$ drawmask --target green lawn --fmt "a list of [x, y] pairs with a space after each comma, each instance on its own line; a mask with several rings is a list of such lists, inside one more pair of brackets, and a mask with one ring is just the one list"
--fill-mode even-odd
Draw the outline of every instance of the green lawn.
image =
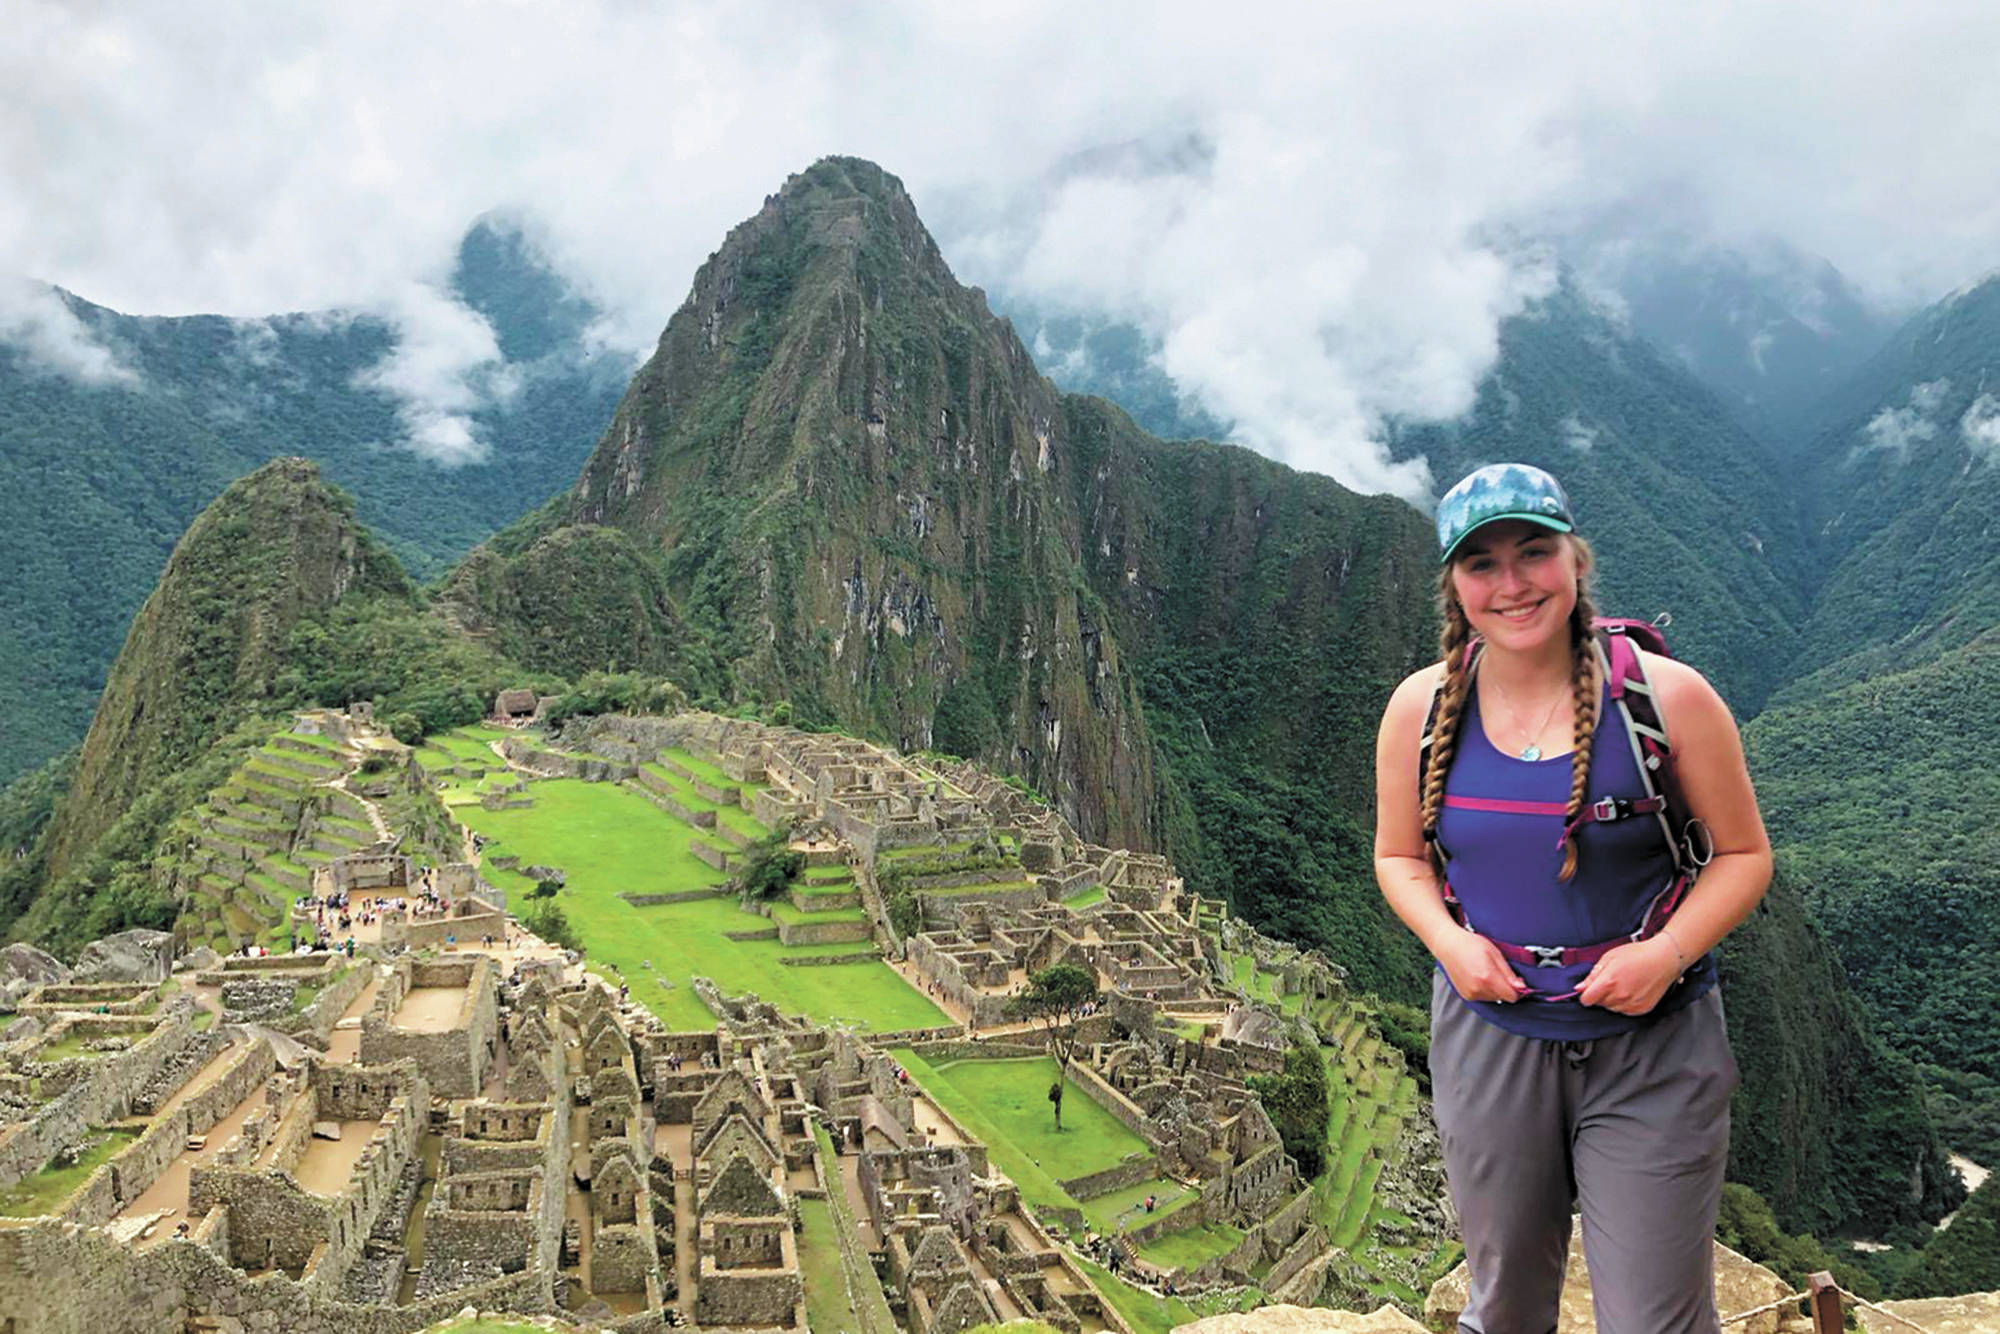
[[806, 1198], [798, 1201], [801, 1223], [798, 1241], [800, 1267], [804, 1281], [809, 1330], [814, 1334], [843, 1334], [854, 1329], [842, 1258], [830, 1208], [826, 1200]]
[[59, 1168], [47, 1167], [0, 1192], [0, 1216], [22, 1218], [45, 1216], [54, 1212], [104, 1163], [131, 1144], [140, 1132], [137, 1128], [117, 1128], [92, 1132], [93, 1137], [85, 1152], [71, 1165]]
[[1107, 892], [1102, 885], [1091, 885], [1082, 891], [1062, 900], [1065, 905], [1078, 910], [1089, 907], [1104, 901], [1107, 897]]
[[[767, 928], [767, 920], [740, 910], [732, 896], [637, 908], [617, 897], [621, 893], [644, 895], [722, 886], [727, 879], [688, 852], [689, 829], [638, 794], [618, 785], [559, 778], [529, 784], [533, 807], [498, 812], [460, 805], [456, 813], [468, 826], [488, 837], [487, 855], [512, 852], [525, 864], [558, 866], [568, 873], [566, 888], [555, 900], [583, 938], [593, 964], [623, 976], [638, 999], [674, 1029], [710, 1028], [715, 1021], [688, 986], [693, 975], [708, 976], [729, 995], [750, 991], [784, 1009], [877, 1031], [948, 1025], [950, 1019], [882, 963], [792, 968], [782, 958], [847, 952], [848, 946], [784, 946], [776, 941], [730, 942], [724, 933]], [[487, 878], [507, 889], [518, 912], [525, 901], [526, 877], [487, 866]]]
[[1150, 1262], [1163, 1267], [1197, 1266], [1220, 1254], [1225, 1254], [1240, 1245], [1247, 1233], [1223, 1223], [1209, 1223], [1198, 1227], [1171, 1233], [1138, 1247], [1139, 1253]]
[[698, 758], [683, 749], [669, 748], [661, 753], [666, 757], [697, 778], [716, 786], [737, 785], [736, 780], [731, 779], [715, 764]]
[[[1114, 1166], [1131, 1154], [1147, 1152], [1146, 1144], [1072, 1082], [1063, 1100], [1064, 1130], [1055, 1132], [1047, 1092], [1055, 1077], [1055, 1062], [1047, 1057], [987, 1061], [965, 1060], [933, 1066], [907, 1047], [892, 1053], [923, 1089], [971, 1134], [986, 1144], [991, 1159], [1016, 1181], [1025, 1200], [1037, 1206], [1079, 1208], [1095, 1229], [1126, 1231], [1197, 1200], [1198, 1193], [1159, 1177], [1084, 1202], [1073, 1199], [1057, 1183]], [[1164, 1266], [1194, 1265], [1235, 1248], [1244, 1233], [1219, 1224], [1195, 1228], [1142, 1249], [1148, 1258]], [[1147, 1215], [1142, 1204], [1148, 1193], [1156, 1196], [1156, 1212]]]
[[892, 1053], [924, 1090], [964, 1128], [987, 1145], [990, 1157], [1018, 1184], [1025, 1199], [1042, 1207], [1082, 1207], [1056, 1183], [1114, 1166], [1129, 1154], [1146, 1152], [1148, 1145], [1071, 1083], [1063, 1100], [1064, 1126], [1056, 1133], [1047, 1093], [1055, 1078], [1055, 1062], [1046, 1056], [993, 1061], [966, 1060], [932, 1066], [906, 1047]]
[[[691, 811], [715, 811], [719, 823], [753, 838], [767, 837], [772, 831], [738, 804], [715, 802], [699, 795], [688, 781], [679, 777], [661, 765], [648, 764], [643, 767], [668, 784], [676, 801]], [[727, 847], [726, 841], [717, 834], [716, 841]]]

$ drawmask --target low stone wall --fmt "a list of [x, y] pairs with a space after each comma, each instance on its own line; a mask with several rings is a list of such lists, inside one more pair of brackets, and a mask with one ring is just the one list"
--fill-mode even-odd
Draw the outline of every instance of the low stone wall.
[[107, 1222], [149, 1188], [184, 1150], [187, 1137], [204, 1133], [268, 1079], [275, 1068], [275, 1057], [269, 1042], [257, 1041], [239, 1055], [214, 1081], [155, 1122], [131, 1145], [100, 1167], [60, 1213], [62, 1218], [89, 1226]]
[[818, 945], [864, 941], [872, 937], [872, 928], [869, 922], [863, 919], [825, 922], [812, 921], [795, 923], [778, 922], [779, 938], [787, 945]]
[[302, 1022], [286, 1030], [296, 1035], [309, 1034], [323, 1044], [339, 1020], [365, 989], [374, 973], [374, 967], [364, 961], [346, 969], [335, 981], [324, 987], [300, 1016]]
[[873, 952], [857, 952], [855, 953], [800, 956], [784, 956], [779, 959], [780, 965], [797, 967], [820, 966], [838, 966], [854, 964], [869, 964], [881, 962], [881, 955]]
[[693, 827], [712, 830], [718, 823], [717, 811], [709, 810], [698, 810], [687, 806], [678, 800], [677, 791], [668, 781], [645, 769], [639, 769], [636, 781], [643, 794], [663, 810]]
[[735, 807], [741, 807], [741, 790], [733, 785], [725, 786], [711, 783], [697, 776], [689, 775], [688, 780], [697, 795], [708, 801]]
[[1328, 1242], [1321, 1228], [1315, 1226], [1308, 1229], [1289, 1247], [1272, 1267], [1262, 1284], [1266, 1291], [1276, 1291], [1294, 1278], [1316, 1257], [1324, 1251]]
[[1156, 1148], [1154, 1128], [1145, 1112], [1129, 1099], [1105, 1082], [1096, 1071], [1084, 1065], [1072, 1064], [1069, 1071], [1071, 1081], [1095, 1102], [1132, 1131], [1147, 1140], [1148, 1144]]
[[1132, 1186], [1158, 1175], [1161, 1165], [1149, 1156], [1143, 1156], [1079, 1177], [1056, 1183], [1074, 1199], [1083, 1202]]
[[915, 1053], [931, 1064], [970, 1059], [1000, 1060], [1047, 1055], [1047, 1049], [1044, 1044], [1013, 1041], [990, 1041], [972, 1042], [956, 1034], [949, 1040], [907, 1043]]
[[721, 897], [723, 892], [714, 888], [654, 894], [621, 893], [617, 896], [630, 905], [636, 907], [658, 906]]
[[690, 850], [697, 858], [715, 869], [725, 872], [729, 871], [730, 859], [728, 852], [698, 837], [690, 840], [689, 845]]
[[507, 918], [503, 912], [484, 912], [458, 917], [430, 918], [412, 922], [394, 918], [384, 918], [381, 937], [383, 945], [400, 944], [411, 949], [423, 949], [447, 944], [451, 939], [459, 942], [476, 941], [488, 933], [500, 939], [505, 937]]

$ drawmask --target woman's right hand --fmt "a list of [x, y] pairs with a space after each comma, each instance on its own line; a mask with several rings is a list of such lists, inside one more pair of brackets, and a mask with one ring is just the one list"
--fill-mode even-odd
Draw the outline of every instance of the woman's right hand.
[[1491, 941], [1471, 931], [1458, 930], [1450, 933], [1435, 954], [1457, 992], [1464, 1000], [1508, 1003], [1519, 999], [1530, 990]]

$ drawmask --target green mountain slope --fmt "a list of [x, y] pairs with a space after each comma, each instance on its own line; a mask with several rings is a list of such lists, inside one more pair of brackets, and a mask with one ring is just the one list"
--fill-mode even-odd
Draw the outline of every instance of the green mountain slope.
[[1704, 670], [1740, 714], [1752, 714], [1796, 669], [1794, 647], [1816, 551], [1793, 492], [1769, 468], [1763, 450], [1684, 369], [1618, 328], [1568, 286], [1502, 328], [1501, 361], [1482, 386], [1473, 412], [1462, 423], [1403, 431], [1395, 441], [1398, 454], [1426, 456], [1441, 487], [1483, 463], [1512, 459], [1541, 465], [1561, 478], [1600, 560], [1599, 604], [1607, 614], [1675, 617], [1671, 638], [1676, 653]]
[[403, 438], [394, 403], [356, 380], [392, 350], [392, 332], [377, 319], [295, 314], [248, 322], [215, 317], [137, 318], [64, 296], [75, 316], [137, 374], [134, 383], [86, 387], [42, 371], [0, 344], [0, 561], [10, 573], [0, 584], [0, 783], [80, 740], [112, 659], [180, 533], [229, 482], [274, 456], [311, 456], [358, 499], [359, 511], [409, 567], [428, 576], [571, 479], [610, 412], [628, 368], [616, 359], [586, 353], [583, 333], [594, 314], [538, 262], [515, 231], [484, 223], [467, 234], [455, 278], [456, 294], [491, 320], [506, 362], [497, 376], [517, 384], [511, 398], [471, 414], [491, 452], [486, 462], [446, 470], [390, 443]]
[[[1079, 521], [1065, 494], [1072, 461], [1061, 402], [1009, 328], [952, 278], [900, 185], [871, 164], [832, 158], [792, 181], [705, 263], [572, 492], [517, 537], [545, 544], [510, 555], [483, 553], [455, 578], [449, 596], [471, 623], [485, 624], [492, 599], [471, 586], [500, 580], [493, 558], [530, 566], [560, 555], [545, 535], [560, 526], [614, 528], [657, 558], [668, 598], [750, 692], [789, 700], [801, 719], [834, 722], [916, 749], [932, 745], [941, 708], [953, 747], [1002, 764], [1056, 795], [1070, 817], [1095, 836], [1155, 842], [1155, 781], [1143, 718], [1104, 608], [1081, 571]], [[495, 626], [496, 642], [549, 643], [528, 661], [553, 668], [585, 665], [552, 644], [569, 636]]]
[[127, 924], [163, 925], [175, 916], [170, 885], [151, 873], [159, 839], [172, 820], [228, 775], [243, 750], [257, 746], [291, 707], [375, 698], [391, 713], [409, 712], [421, 727], [476, 720], [501, 684], [519, 684], [521, 672], [478, 647], [431, 613], [397, 559], [356, 521], [353, 501], [329, 485], [307, 459], [278, 459], [233, 484], [200, 515], [176, 547], [158, 586], [135, 618], [72, 771], [57, 765], [14, 786], [0, 809], [21, 856], [0, 875], [0, 929], [62, 949]]

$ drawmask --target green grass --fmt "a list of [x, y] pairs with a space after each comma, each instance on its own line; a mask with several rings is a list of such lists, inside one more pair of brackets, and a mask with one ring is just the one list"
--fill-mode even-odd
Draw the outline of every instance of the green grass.
[[71, 1165], [59, 1168], [47, 1167], [0, 1192], [0, 1216], [18, 1218], [40, 1217], [53, 1213], [104, 1163], [128, 1146], [140, 1133], [137, 1128], [121, 1128], [92, 1131], [92, 1140], [84, 1153]]
[[267, 744], [263, 749], [263, 753], [290, 761], [302, 763], [331, 771], [336, 771], [344, 767], [341, 760], [328, 753], [303, 751]]
[[857, 922], [866, 920], [866, 913], [859, 907], [820, 910], [811, 912], [801, 911], [782, 899], [774, 899], [769, 904], [772, 921], [790, 925], [810, 923]]
[[1062, 902], [1073, 909], [1083, 909], [1104, 901], [1109, 896], [1103, 885], [1092, 885], [1069, 897], [1064, 898]]
[[1223, 1223], [1211, 1223], [1171, 1233], [1137, 1247], [1141, 1256], [1151, 1262], [1165, 1268], [1194, 1267], [1237, 1248], [1247, 1234], [1241, 1230]]
[[[753, 838], [767, 838], [773, 831], [738, 804], [713, 801], [699, 795], [688, 781], [679, 777], [660, 765], [647, 764], [642, 766], [669, 785], [674, 799], [682, 806], [692, 811], [714, 811], [719, 823]], [[716, 841], [725, 842], [718, 834]]]
[[816, 1334], [842, 1334], [854, 1328], [841, 1253], [830, 1207], [825, 1199], [806, 1199], [797, 1201], [802, 1224], [798, 1239], [800, 1268], [804, 1281], [809, 1330]]
[[[1163, 1178], [1153, 1178], [1092, 1199], [1083, 1204], [1084, 1215], [1101, 1231], [1121, 1231], [1139, 1226], [1170, 1214], [1183, 1205], [1198, 1199], [1198, 1192]], [[1155, 1211], [1150, 1215], [1144, 1211], [1144, 1201], [1149, 1194], [1155, 1198]]]
[[[558, 866], [568, 873], [566, 889], [554, 900], [580, 934], [592, 962], [623, 975], [637, 998], [673, 1029], [711, 1028], [715, 1021], [688, 985], [694, 975], [708, 976], [727, 994], [750, 992], [787, 1010], [877, 1031], [949, 1025], [948, 1017], [884, 964], [784, 967], [782, 958], [846, 952], [847, 946], [783, 946], [777, 941], [733, 942], [724, 934], [767, 926], [763, 919], [739, 910], [732, 896], [635, 909], [617, 894], [657, 894], [723, 886], [728, 879], [687, 852], [687, 828], [624, 786], [564, 779], [530, 783], [533, 807], [500, 812], [464, 805], [456, 812], [467, 825], [490, 838], [486, 854], [514, 853], [525, 863]], [[529, 885], [525, 876], [491, 869], [483, 872], [521, 905]]]
[[660, 753], [697, 778], [716, 786], [737, 786], [736, 780], [728, 778], [719, 767], [712, 763], [698, 758], [683, 749], [670, 748]]
[[1147, 1152], [1146, 1142], [1115, 1119], [1072, 1083], [1063, 1098], [1064, 1126], [1056, 1133], [1047, 1093], [1055, 1078], [1055, 1062], [1048, 1056], [994, 1061], [965, 1060], [933, 1066], [906, 1047], [892, 1053], [924, 1090], [969, 1133], [986, 1144], [990, 1157], [1019, 1185], [1023, 1198], [1041, 1207], [1084, 1207], [1063, 1191], [1057, 1182], [1113, 1167], [1130, 1154]]
[[1164, 1334], [1178, 1326], [1213, 1315], [1253, 1308], [1263, 1303], [1264, 1295], [1255, 1289], [1245, 1289], [1240, 1292], [1225, 1291], [1191, 1301], [1180, 1298], [1159, 1298], [1113, 1277], [1101, 1266], [1079, 1257], [1078, 1262], [1096, 1288], [1138, 1334]]
[[93, 1058], [106, 1053], [86, 1049], [84, 1037], [79, 1036], [69, 1036], [56, 1043], [43, 1046], [35, 1054], [34, 1060], [51, 1063], [76, 1057]]

